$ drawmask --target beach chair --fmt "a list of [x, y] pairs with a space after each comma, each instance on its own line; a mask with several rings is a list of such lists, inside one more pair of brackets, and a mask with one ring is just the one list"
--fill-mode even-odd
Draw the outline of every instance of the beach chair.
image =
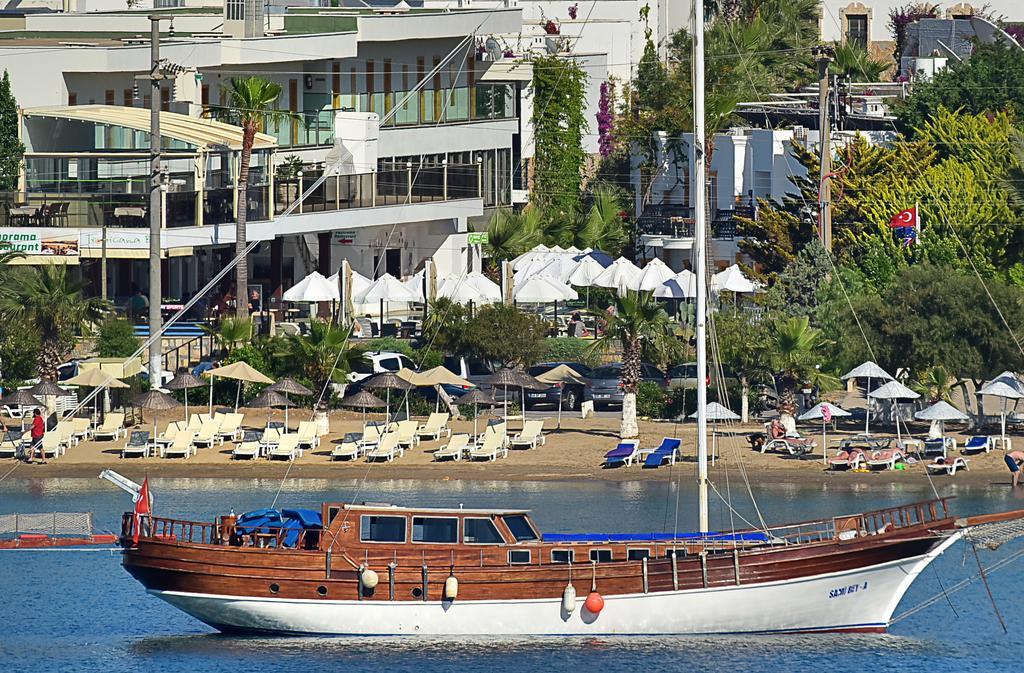
[[[501, 445], [504, 449], [508, 444], [507, 423], [504, 419], [490, 419], [484, 432], [484, 437], [489, 434], [495, 434], [499, 437]], [[478, 438], [478, 443], [482, 443], [484, 439]]]
[[266, 455], [278, 442], [282, 436], [281, 429], [268, 425], [261, 434], [260, 441], [260, 450], [262, 455]]
[[295, 460], [299, 453], [298, 443], [299, 437], [296, 433], [282, 435], [275, 446], [268, 452], [267, 457], [271, 460], [285, 458], [291, 461]]
[[390, 463], [395, 457], [396, 453], [401, 454], [401, 450], [398, 446], [398, 432], [387, 432], [381, 436], [379, 441], [373, 448], [369, 449], [366, 453], [367, 462], [372, 462], [379, 459], [385, 459]]
[[922, 453], [923, 457], [937, 456], [945, 458], [948, 451], [955, 450], [956, 442], [952, 438], [946, 437], [930, 439], [924, 441]]
[[365, 451], [378, 445], [381, 438], [385, 431], [385, 422], [369, 422], [364, 425], [362, 435], [359, 441], [360, 448]]
[[63, 421], [59, 421], [53, 430], [47, 433], [46, 436], [51, 436], [57, 443], [61, 454], [65, 453], [67, 449], [73, 444], [73, 434], [74, 428], [70, 421], [67, 420]]
[[21, 430], [7, 430], [0, 439], [0, 457], [6, 457], [10, 458], [18, 456], [22, 443], [21, 438], [23, 434]]
[[220, 421], [216, 418], [204, 420], [199, 431], [194, 435], [193, 444], [196, 448], [204, 448], [213, 446], [214, 443], [218, 441], [223, 445], [223, 438], [219, 437]]
[[673, 466], [678, 456], [681, 445], [681, 440], [677, 438], [671, 438], [665, 437], [662, 441], [661, 445], [645, 457], [643, 465], [644, 468], [657, 468], [664, 464], [666, 460]]
[[398, 446], [404, 448], [413, 448], [418, 442], [418, 436], [417, 434], [419, 426], [418, 422], [414, 420], [404, 420], [397, 423], [396, 431], [398, 435]]
[[62, 443], [63, 439], [62, 434], [56, 430], [49, 432], [44, 435], [41, 445], [35, 449], [40, 455], [41, 459], [44, 460], [51, 458], [55, 459], [61, 455], [62, 451]]
[[456, 434], [450, 437], [449, 442], [437, 450], [433, 452], [433, 460], [439, 461], [450, 458], [456, 461], [461, 460], [469, 445], [469, 434]]
[[417, 435], [419, 439], [427, 439], [434, 440], [439, 439], [443, 433], [450, 438], [451, 430], [448, 424], [450, 417], [449, 413], [439, 413], [435, 412], [430, 414], [426, 422], [419, 426], [417, 430]]
[[305, 449], [312, 450], [320, 445], [320, 439], [316, 421], [303, 421], [299, 423], [296, 435], [297, 435], [298, 447], [301, 450]]
[[512, 448], [520, 447], [531, 448], [536, 448], [538, 444], [542, 445], [546, 442], [543, 432], [544, 420], [529, 420], [524, 422], [522, 430], [512, 438], [510, 443]]
[[632, 465], [639, 456], [639, 445], [637, 440], [621, 440], [616, 447], [604, 455], [604, 467], [610, 467], [624, 465]]
[[362, 452], [359, 443], [360, 437], [359, 433], [346, 433], [339, 444], [335, 445], [331, 452], [329, 457], [331, 461], [344, 459], [347, 460], [356, 460]]
[[175, 436], [171, 444], [160, 449], [160, 456], [163, 458], [170, 458], [176, 456], [187, 458], [197, 453], [193, 443], [194, 433], [186, 429], [178, 432]]
[[810, 438], [794, 437], [787, 436], [781, 438], [771, 439], [764, 444], [760, 449], [762, 454], [768, 451], [772, 451], [786, 453], [792, 456], [801, 457], [809, 455], [816, 446], [816, 441]]
[[505, 448], [502, 436], [496, 432], [485, 432], [483, 442], [479, 445], [470, 449], [467, 454], [471, 461], [480, 459], [494, 461], [499, 457], [499, 453], [502, 457], [507, 457], [507, 449]]
[[241, 431], [240, 426], [244, 419], [244, 415], [239, 413], [217, 413], [214, 418], [219, 420], [219, 427], [216, 433], [222, 444], [225, 440], [234, 441], [237, 439]]
[[905, 455], [900, 449], [886, 449], [873, 452], [870, 457], [866, 462], [867, 468], [871, 470], [890, 470], [895, 469], [895, 465], [905, 461]]
[[254, 459], [260, 455], [260, 432], [255, 430], [246, 430], [243, 434], [241, 441], [232, 451], [231, 457], [233, 460], [238, 459]]
[[122, 450], [121, 455], [122, 459], [132, 456], [143, 457], [148, 457], [150, 444], [149, 445], [150, 432], [143, 430], [133, 430], [130, 434]]
[[111, 412], [106, 415], [102, 424], [93, 431], [93, 436], [97, 441], [104, 440], [117, 440], [122, 434], [127, 435], [127, 431], [124, 425], [125, 414], [121, 412]]
[[169, 445], [173, 442], [175, 436], [179, 431], [183, 430], [187, 427], [187, 423], [183, 421], [174, 421], [168, 423], [167, 427], [153, 439], [153, 444], [158, 447]]
[[932, 462], [925, 465], [927, 473], [934, 475], [941, 475], [943, 474], [951, 476], [955, 475], [958, 469], [969, 470], [967, 459], [959, 456], [953, 457], [939, 456]]
[[74, 445], [78, 445], [83, 440], [87, 440], [91, 434], [92, 426], [91, 418], [73, 418], [68, 421], [71, 427], [71, 440]]
[[867, 457], [863, 449], [859, 447], [851, 447], [847, 449], [840, 449], [835, 456], [828, 461], [829, 467], [832, 471], [852, 470], [864, 468], [867, 460]]
[[972, 436], [967, 439], [960, 452], [967, 454], [979, 453], [983, 451], [986, 453], [990, 452], [994, 447], [994, 441], [992, 437], [988, 436]]
[[201, 414], [197, 413], [191, 415], [185, 429], [197, 434], [201, 428], [204, 421], [210, 419], [210, 414]]

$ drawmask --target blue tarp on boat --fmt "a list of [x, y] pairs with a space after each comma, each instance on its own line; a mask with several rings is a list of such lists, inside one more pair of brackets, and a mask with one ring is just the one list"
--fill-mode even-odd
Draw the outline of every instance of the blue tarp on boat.
[[250, 534], [258, 532], [275, 532], [280, 529], [286, 531], [282, 541], [283, 546], [294, 547], [298, 542], [301, 531], [311, 529], [318, 530], [322, 528], [321, 512], [307, 509], [289, 509], [279, 510], [267, 508], [244, 513], [237, 518], [237, 529], [242, 534]]

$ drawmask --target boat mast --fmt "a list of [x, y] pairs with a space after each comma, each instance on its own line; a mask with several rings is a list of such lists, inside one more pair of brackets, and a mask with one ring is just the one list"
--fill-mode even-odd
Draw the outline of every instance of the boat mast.
[[695, 332], [697, 371], [697, 438], [699, 505], [699, 532], [708, 532], [708, 460], [706, 408], [707, 404], [707, 351], [706, 347], [707, 289], [706, 261], [707, 245], [707, 208], [705, 138], [704, 79], [704, 25], [703, 2], [693, 1], [692, 6], [692, 27], [693, 43], [692, 66], [693, 100], [693, 159], [691, 163], [691, 183], [694, 187], [694, 222], [696, 282], [696, 309]]

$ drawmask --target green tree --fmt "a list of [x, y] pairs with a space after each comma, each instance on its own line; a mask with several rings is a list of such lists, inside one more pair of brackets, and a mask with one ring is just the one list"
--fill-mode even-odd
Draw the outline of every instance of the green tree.
[[584, 165], [586, 158], [581, 139], [588, 126], [584, 112], [587, 75], [575, 60], [552, 55], [534, 58], [533, 95], [533, 121], [535, 149], [532, 192], [534, 198], [539, 204], [549, 206], [554, 213], [566, 217], [578, 210]]
[[618, 255], [627, 242], [628, 237], [622, 215], [622, 208], [618, 197], [614, 191], [606, 187], [599, 187], [593, 192], [591, 205], [586, 215], [579, 224], [569, 245], [576, 245], [580, 248], [590, 248], [603, 251], [613, 255]]
[[134, 326], [127, 320], [109, 315], [100, 326], [96, 341], [96, 348], [98, 357], [129, 357], [135, 353], [140, 344], [134, 333]]
[[248, 319], [248, 265], [245, 250], [247, 246], [246, 229], [249, 173], [252, 150], [256, 134], [269, 118], [286, 114], [273, 109], [281, 93], [281, 85], [262, 77], [254, 76], [230, 79], [229, 93], [234, 114], [237, 114], [243, 133], [238, 179], [238, 194], [236, 210], [236, 254], [239, 258], [236, 268], [236, 316]]
[[488, 226], [488, 237], [487, 250], [492, 264], [505, 260], [510, 260], [524, 253], [542, 242], [542, 221], [545, 215], [540, 207], [532, 203], [519, 211], [503, 207], [495, 210]]
[[884, 74], [891, 68], [891, 63], [875, 59], [866, 50], [853, 43], [834, 44], [835, 56], [829, 67], [831, 73], [849, 79], [854, 82], [879, 82]]
[[671, 339], [668, 315], [650, 293], [625, 292], [616, 297], [616, 312], [609, 319], [603, 336], [596, 340], [593, 347], [597, 351], [608, 351], [619, 347], [622, 352], [622, 364], [621, 383], [624, 393], [619, 436], [624, 439], [638, 437], [636, 396], [641, 378], [641, 365], [642, 353], [649, 343]]
[[741, 387], [741, 421], [747, 423], [749, 416], [749, 401], [752, 383], [772, 378], [767, 356], [769, 344], [768, 333], [760, 324], [753, 322], [750, 315], [739, 311], [723, 311], [714, 314], [711, 324], [717, 347], [717, 359], [724, 368], [736, 374]]
[[1024, 119], [1024, 93], [1019, 84], [1024, 78], [1024, 52], [1017, 46], [998, 40], [993, 43], [976, 45], [970, 58], [953, 63], [929, 80], [915, 83], [912, 94], [904, 101], [893, 106], [900, 130], [912, 136], [941, 107], [975, 114], [1009, 111], [1016, 120]]
[[205, 327], [207, 331], [213, 335], [219, 346], [229, 354], [235, 349], [248, 343], [252, 340], [252, 323], [248, 316], [244, 317], [225, 317], [217, 328]]
[[438, 297], [429, 305], [426, 317], [423, 322], [422, 333], [424, 342], [434, 349], [450, 355], [462, 355], [466, 353], [468, 348], [466, 340], [466, 324], [469, 318], [469, 312], [468, 307], [457, 303], [446, 297]]
[[17, 189], [20, 170], [25, 148], [19, 137], [18, 106], [12, 92], [9, 75], [5, 68], [3, 76], [0, 80], [0, 191], [12, 191]]
[[[289, 335], [279, 356], [288, 359], [295, 371], [313, 384], [313, 390], [316, 395], [314, 402], [319, 399], [329, 383], [344, 383], [345, 373], [350, 370], [349, 351], [349, 332], [328, 321], [315, 319], [310, 322], [309, 334]], [[326, 391], [321, 402], [322, 407], [330, 398], [330, 391]]]
[[106, 306], [102, 300], [84, 297], [82, 282], [72, 278], [65, 265], [57, 264], [19, 269], [0, 290], [0, 318], [28, 325], [39, 334], [40, 346], [37, 363], [39, 377], [52, 381], [57, 380], [57, 368], [72, 352], [76, 334], [90, 331], [102, 317]]
[[819, 330], [811, 326], [808, 317], [791, 317], [777, 320], [770, 328], [767, 349], [767, 360], [776, 376], [779, 389], [779, 412], [792, 420], [796, 410], [796, 390], [806, 384], [826, 388], [834, 383], [834, 378], [821, 371], [820, 367], [826, 342]]
[[810, 239], [796, 255], [793, 261], [777, 276], [773, 285], [768, 292], [764, 303], [773, 313], [794, 316], [813, 316], [819, 303], [818, 296], [819, 289], [833, 270], [824, 246], [817, 237]]
[[503, 367], [528, 366], [537, 362], [545, 352], [545, 340], [548, 328], [547, 323], [537, 316], [525, 313], [513, 306], [497, 304], [480, 308], [471, 320], [467, 322], [464, 329], [465, 349], [480, 358], [493, 361]]

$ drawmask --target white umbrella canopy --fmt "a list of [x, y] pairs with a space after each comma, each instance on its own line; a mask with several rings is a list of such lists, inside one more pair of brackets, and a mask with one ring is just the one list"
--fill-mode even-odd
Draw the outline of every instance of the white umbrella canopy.
[[893, 380], [870, 392], [867, 396], [877, 399], [917, 399], [921, 395], [899, 382]]
[[878, 365], [872, 361], [866, 361], [848, 372], [841, 377], [844, 380], [855, 378], [860, 378], [892, 380], [895, 378]]
[[692, 272], [688, 270], [684, 270], [665, 281], [654, 290], [654, 297], [659, 298], [683, 299], [696, 298], [696, 275]]
[[642, 271], [632, 263], [624, 258], [620, 257], [595, 278], [593, 284], [600, 287], [612, 288], [622, 291], [636, 289]]
[[535, 275], [513, 289], [513, 297], [515, 301], [522, 303], [544, 303], [579, 299], [577, 292], [567, 285], [561, 283], [556, 279], [544, 276]]
[[469, 282], [468, 278], [459, 276], [449, 276], [443, 282], [438, 289], [437, 296], [447, 298], [459, 304], [467, 304], [471, 302], [479, 304], [491, 303], [497, 300], [488, 296], [484, 293], [476, 286]]
[[402, 282], [407, 288], [415, 294], [423, 295], [423, 281], [425, 273], [425, 269], [421, 269], [406, 280]]
[[914, 414], [914, 418], [919, 420], [938, 421], [948, 421], [952, 422], [970, 420], [967, 415], [946, 401], [940, 400], [934, 404]]
[[[713, 401], [706, 405], [705, 410], [705, 416], [708, 421], [718, 421], [739, 420], [740, 416], [730, 410], [721, 404]], [[696, 411], [688, 416], [694, 419], [698, 416]]]
[[566, 283], [579, 264], [578, 255], [573, 255], [566, 253], [557, 256], [538, 270], [539, 274], [556, 278], [561, 282]]
[[828, 408], [831, 418], [851, 416], [851, 413], [833, 404], [823, 402], [816, 405], [798, 417], [798, 420], [804, 421], [815, 420], [824, 420], [825, 416], [825, 408]]
[[655, 258], [648, 262], [642, 270], [637, 283], [637, 288], [642, 291], [650, 291], [655, 290], [665, 282], [675, 277], [675, 272], [670, 268], [660, 259]]
[[368, 288], [354, 296], [354, 302], [364, 304], [382, 301], [391, 302], [416, 302], [423, 301], [422, 293], [412, 291], [399, 280], [390, 274], [386, 273], [373, 282]]
[[1006, 423], [1007, 399], [1018, 400], [1024, 398], [1024, 386], [1014, 372], [1005, 371], [978, 389], [978, 394], [1003, 398], [1002, 410], [1000, 415], [1001, 421], [1001, 434], [1002, 446], [1006, 447]]
[[[366, 277], [353, 270], [351, 272], [351, 294], [353, 297], [361, 292], [365, 291], [373, 282]], [[327, 280], [337, 287], [339, 284], [339, 277], [340, 271], [328, 277]]]
[[514, 270], [518, 270], [522, 266], [537, 259], [543, 258], [553, 250], [543, 244], [539, 244], [525, 253], [513, 259], [511, 263]]
[[547, 269], [553, 263], [564, 256], [560, 254], [552, 254], [548, 254], [537, 258], [521, 266], [515, 271], [514, 278], [514, 283], [521, 283], [533, 275], [546, 275], [559, 278], [557, 268]]
[[592, 256], [588, 255], [578, 259], [575, 267], [566, 280], [572, 285], [582, 287], [588, 287], [595, 286], [595, 281], [601, 274], [605, 272], [605, 267], [601, 265], [599, 261]]
[[743, 274], [738, 265], [734, 264], [724, 270], [713, 275], [711, 279], [711, 289], [716, 292], [729, 291], [736, 293], [752, 293], [758, 290], [760, 286]]
[[499, 285], [481, 273], [477, 272], [473, 272], [466, 275], [464, 282], [474, 287], [485, 297], [490, 301], [496, 302], [501, 300], [501, 290]]
[[314, 271], [283, 293], [282, 297], [285, 301], [298, 302], [338, 301], [340, 297], [337, 281], [333, 282], [318, 272]]

